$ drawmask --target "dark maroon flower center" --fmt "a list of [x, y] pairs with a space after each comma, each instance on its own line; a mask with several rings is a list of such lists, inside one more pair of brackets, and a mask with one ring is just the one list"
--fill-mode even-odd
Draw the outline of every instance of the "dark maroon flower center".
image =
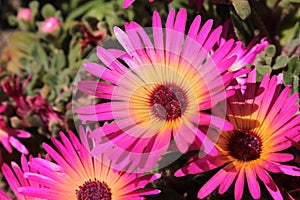
[[249, 161], [254, 160], [259, 158], [261, 153], [262, 143], [260, 139], [256, 134], [251, 132], [252, 131], [236, 131], [231, 138], [230, 142], [229, 143], [229, 147], [231, 155], [241, 161]]
[[152, 112], [159, 118], [165, 120], [173, 120], [181, 116], [185, 110], [186, 108], [186, 97], [184, 91], [176, 86], [170, 85], [159, 85], [152, 93], [150, 101]]
[[110, 200], [112, 199], [112, 195], [110, 189], [105, 182], [101, 182], [95, 179], [92, 181], [90, 180], [86, 182], [81, 186], [80, 185], [78, 190], [76, 190], [77, 199], [80, 200]]

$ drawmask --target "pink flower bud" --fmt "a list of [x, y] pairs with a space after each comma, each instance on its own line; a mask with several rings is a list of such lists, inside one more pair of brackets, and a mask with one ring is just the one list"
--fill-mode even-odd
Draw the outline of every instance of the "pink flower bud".
[[59, 19], [58, 19], [55, 17], [51, 17], [47, 19], [43, 22], [43, 23], [41, 27], [41, 32], [45, 33], [54, 34], [55, 34], [55, 31], [60, 28], [60, 23]]
[[31, 14], [32, 14], [30, 9], [28, 8], [24, 8], [20, 10], [17, 15], [17, 19], [20, 20], [22, 19], [27, 22], [30, 23], [31, 19]]

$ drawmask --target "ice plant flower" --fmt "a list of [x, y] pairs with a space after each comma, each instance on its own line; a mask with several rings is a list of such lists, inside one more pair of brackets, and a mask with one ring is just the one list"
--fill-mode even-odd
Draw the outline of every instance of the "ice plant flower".
[[[270, 45], [266, 38], [262, 38], [259, 42], [258, 37], [254, 37], [250, 43], [246, 46], [241, 47], [237, 53], [236, 51], [237, 58], [234, 64], [230, 67], [229, 71], [234, 71], [246, 68], [247, 65], [253, 65], [255, 60], [256, 56], [265, 50], [266, 47]], [[224, 22], [223, 30], [219, 43], [217, 44], [221, 46], [229, 39], [235, 39], [237, 38], [235, 34], [234, 29], [230, 20], [228, 20]], [[243, 75], [236, 78], [239, 85], [242, 89], [243, 93], [245, 89], [246, 78], [246, 74]]]
[[[102, 121], [114, 120], [91, 132], [91, 137], [98, 138], [98, 146], [92, 150], [93, 155], [105, 152], [114, 158], [116, 166], [132, 162], [132, 166], [144, 163], [138, 167], [142, 170], [150, 170], [157, 162], [162, 154], [166, 152], [173, 138], [180, 152], [185, 153], [196, 137], [203, 141], [203, 149], [208, 153], [214, 153], [213, 145], [209, 138], [199, 129], [197, 125], [210, 126], [217, 129], [228, 130], [234, 127], [222, 118], [206, 113], [206, 111], [235, 92], [225, 89], [236, 74], [227, 71], [236, 60], [235, 54], [241, 47], [241, 43], [229, 40], [217, 50], [210, 54], [213, 47], [220, 38], [222, 27], [211, 30], [213, 21], [209, 20], [201, 27], [201, 17], [197, 16], [191, 26], [185, 39], [185, 26], [188, 14], [184, 8], [179, 10], [177, 17], [173, 8], [167, 18], [166, 29], [162, 28], [161, 18], [158, 13], [154, 11], [152, 28], [154, 45], [143, 28], [134, 22], [125, 24], [125, 32], [118, 27], [114, 28], [117, 39], [126, 51], [111, 49], [107, 50], [102, 47], [97, 47], [97, 55], [103, 65], [90, 62], [86, 62], [83, 66], [87, 71], [106, 82], [90, 81], [80, 81], [77, 87], [87, 94], [110, 101], [98, 104], [83, 106], [76, 109], [79, 117], [83, 122]], [[123, 158], [127, 158], [126, 162]]]
[[[12, 153], [12, 147], [13, 147], [20, 152], [24, 154], [28, 154], [28, 150], [27, 149], [17, 138], [27, 138], [31, 137], [31, 134], [25, 131], [20, 129], [16, 129], [10, 128], [8, 127], [6, 122], [4, 121], [2, 116], [0, 114], [0, 141], [5, 149], [10, 153]], [[6, 108], [6, 106], [2, 106], [4, 105], [0, 106], [0, 113], [4, 111]]]
[[23, 20], [28, 23], [32, 22], [31, 21], [31, 16], [32, 14], [31, 9], [27, 8], [23, 8], [18, 12], [17, 17], [18, 20]]
[[[34, 127], [39, 126], [41, 129], [42, 125], [45, 132], [52, 131], [54, 125], [58, 125], [62, 127], [66, 127], [61, 115], [53, 109], [49, 103], [39, 94], [35, 96], [31, 97], [26, 95], [25, 90], [31, 78], [30, 74], [23, 82], [20, 74], [18, 76], [12, 75], [3, 81], [2, 86], [4, 92], [14, 101], [16, 109], [16, 116], [10, 118], [11, 122], [14, 120], [18, 121], [22, 126], [27, 127]], [[35, 115], [40, 118], [40, 119], [43, 124], [40, 124], [35, 121], [33, 123], [27, 122], [27, 118], [33, 115]], [[21, 85], [21, 80], [22, 82], [22, 86]]]
[[[194, 5], [195, 4], [197, 5], [197, 9], [200, 9], [202, 7], [203, 1], [204, 0], [188, 0], [190, 5]], [[124, 0], [123, 4], [123, 8], [127, 8], [136, 1], [134, 0]], [[170, 3], [174, 0], [167, 0], [168, 3]], [[150, 3], [151, 1], [151, 3], [155, 1], [153, 0], [149, 0]]]
[[[24, 177], [24, 173], [29, 172], [35, 172], [28, 165], [28, 163], [26, 158], [22, 153], [21, 160], [21, 166], [14, 162], [11, 163], [11, 169], [5, 162], [2, 167], [2, 172], [4, 176], [7, 181], [10, 188], [18, 200], [39, 200], [39, 198], [35, 198], [23, 195], [18, 192], [18, 189], [23, 186], [30, 186], [39, 187], [39, 183], [36, 183], [29, 180]], [[10, 197], [2, 191], [0, 189], [0, 199], [3, 200], [12, 200], [12, 198]], [[30, 159], [32, 158], [30, 155]]]
[[270, 75], [266, 74], [260, 84], [256, 84], [256, 75], [254, 69], [249, 75], [246, 84], [247, 88], [244, 95], [240, 91], [236, 91], [236, 95], [228, 98], [227, 114], [227, 118], [234, 126], [234, 130], [222, 132], [216, 144], [219, 152], [216, 156], [207, 156], [199, 159], [198, 155], [192, 157], [186, 166], [176, 172], [175, 176], [179, 177], [188, 174], [197, 174], [221, 167], [221, 168], [210, 180], [203, 185], [198, 194], [198, 198], [203, 199], [215, 190], [219, 186], [219, 194], [225, 193], [235, 180], [234, 191], [234, 195], [237, 200], [241, 199], [243, 195], [245, 180], [247, 180], [248, 187], [251, 194], [254, 199], [259, 199], [261, 195], [260, 185], [258, 179], [262, 181], [273, 198], [277, 200], [283, 199], [279, 189], [268, 172], [277, 173], [282, 173], [294, 176], [300, 176], [300, 169], [294, 166], [288, 165], [283, 163], [293, 160], [294, 156], [290, 153], [280, 152], [290, 147], [292, 143], [287, 137], [291, 138], [297, 141], [300, 140], [300, 114], [296, 115], [299, 108], [297, 101], [298, 97], [296, 94], [289, 96], [291, 87], [281, 88], [282, 84], [280, 77], [274, 76], [270, 79]]
[[62, 133], [60, 135], [62, 142], [60, 142], [56, 139], [53, 138], [52, 141], [57, 150], [46, 144], [42, 144], [48, 155], [56, 162], [52, 162], [41, 158], [34, 158], [29, 162], [29, 166], [36, 170], [38, 173], [28, 172], [24, 174], [30, 181], [35, 181], [46, 188], [43, 188], [30, 186], [20, 188], [19, 191], [22, 194], [34, 197], [59, 200], [74, 199], [82, 200], [89, 199], [118, 200], [142, 200], [144, 195], [150, 195], [159, 193], [159, 190], [150, 188], [146, 189], [142, 189], [146, 184], [159, 178], [160, 174], [150, 174], [142, 176], [122, 172], [118, 172], [110, 168], [110, 166], [103, 163], [105, 156], [101, 161], [91, 156], [89, 151], [85, 147], [71, 131], [69, 131], [69, 135], [70, 139]]
[[46, 33], [53, 35], [56, 35], [56, 32], [59, 31], [60, 27], [60, 22], [58, 18], [54, 17], [51, 17], [47, 19], [42, 23], [41, 28], [41, 32]]

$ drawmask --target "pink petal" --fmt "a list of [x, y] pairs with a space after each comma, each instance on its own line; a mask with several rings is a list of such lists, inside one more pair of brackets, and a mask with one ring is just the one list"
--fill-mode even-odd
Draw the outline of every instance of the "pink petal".
[[279, 165], [281, 171], [286, 174], [293, 176], [300, 176], [300, 168], [299, 168], [295, 166], [283, 165]]
[[239, 172], [238, 177], [237, 177], [234, 189], [234, 194], [235, 200], [241, 200], [243, 195], [244, 189], [245, 176], [244, 173], [244, 168], [241, 168]]
[[229, 165], [231, 164], [227, 165], [224, 169], [227, 173], [225, 176], [224, 180], [227, 180], [220, 183], [219, 191], [218, 189], [219, 194], [224, 194], [229, 188], [233, 182], [235, 178], [236, 177], [238, 172], [235, 168], [234, 165]]
[[191, 174], [197, 174], [211, 170], [221, 166], [228, 162], [228, 159], [224, 157], [220, 156], [210, 156], [208, 155], [204, 157], [198, 158], [198, 156], [196, 155], [190, 163], [177, 171], [176, 171], [174, 175], [177, 177], [186, 176], [184, 175]]
[[10, 138], [9, 136], [9, 140], [10, 144], [20, 152], [26, 155], [29, 153], [27, 149], [20, 141], [15, 138], [16, 137], [11, 136]]
[[12, 198], [11, 198], [5, 193], [1, 190], [0, 191], [0, 199], [3, 200], [12, 200]]
[[280, 191], [271, 177], [264, 169], [256, 168], [256, 172], [258, 176], [263, 182], [273, 198], [277, 200], [283, 200], [283, 198]]
[[1, 143], [2, 141], [2, 144], [6, 150], [10, 153], [12, 153], [12, 148], [9, 142], [9, 138], [2, 138]]
[[293, 154], [285, 153], [271, 153], [268, 155], [268, 159], [274, 162], [287, 162], [293, 160], [294, 158]]
[[218, 171], [209, 181], [205, 183], [199, 191], [197, 197], [201, 199], [205, 198], [207, 196], [211, 193], [223, 182], [225, 177], [226, 177], [227, 172], [223, 169], [222, 169]]
[[115, 72], [110, 70], [103, 66], [99, 65], [96, 63], [89, 62], [85, 62], [83, 65], [83, 68], [90, 73], [95, 76], [112, 83], [116, 84], [119, 79], [119, 76]]
[[245, 169], [247, 181], [248, 183], [248, 187], [251, 194], [254, 199], [259, 199], [261, 195], [259, 184], [256, 178], [256, 174], [254, 169], [251, 169], [250, 167]]
[[123, 4], [123, 8], [127, 8], [136, 0], [124, 0]]
[[19, 193], [20, 193], [24, 195], [37, 197], [38, 198], [52, 199], [56, 199], [58, 198], [58, 194], [54, 191], [52, 189], [44, 188], [25, 187], [21, 187], [18, 189]]

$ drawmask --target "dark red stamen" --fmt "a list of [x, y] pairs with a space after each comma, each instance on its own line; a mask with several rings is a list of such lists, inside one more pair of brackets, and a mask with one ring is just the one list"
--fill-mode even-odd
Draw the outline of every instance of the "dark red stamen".
[[76, 190], [77, 199], [80, 200], [112, 200], [112, 194], [110, 190], [110, 189], [105, 182], [101, 182], [95, 179], [92, 181], [90, 180], [86, 182], [81, 186], [80, 185], [78, 190]]
[[258, 159], [260, 156], [262, 148], [262, 143], [260, 139], [256, 134], [251, 132], [252, 131], [236, 131], [232, 137], [229, 143], [229, 148], [232, 156], [242, 161], [248, 161]]
[[167, 85], [159, 85], [152, 93], [150, 102], [152, 107], [152, 111], [158, 118], [166, 120], [173, 120], [181, 116], [185, 110], [186, 108], [186, 98], [185, 94], [183, 90], [175, 86]]

